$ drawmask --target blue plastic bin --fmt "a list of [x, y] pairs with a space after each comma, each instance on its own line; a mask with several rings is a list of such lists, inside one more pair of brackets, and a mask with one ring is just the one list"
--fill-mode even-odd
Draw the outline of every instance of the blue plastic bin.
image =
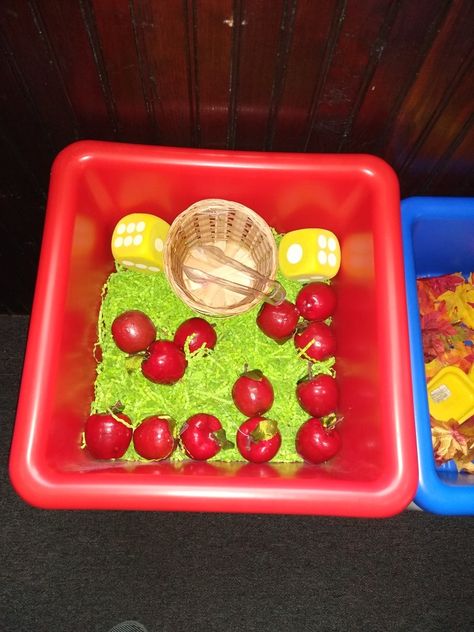
[[415, 501], [420, 508], [436, 513], [448, 515], [474, 515], [474, 475], [459, 474], [453, 461], [437, 467], [433, 456], [429, 415], [416, 284], [416, 279], [420, 277], [436, 276], [456, 272], [468, 273], [474, 270], [474, 198], [411, 197], [402, 202], [402, 225], [412, 371], [419, 468], [419, 483]]

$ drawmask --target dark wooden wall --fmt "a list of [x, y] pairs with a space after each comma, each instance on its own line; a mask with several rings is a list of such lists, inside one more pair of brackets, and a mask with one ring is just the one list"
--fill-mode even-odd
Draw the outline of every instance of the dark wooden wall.
[[0, 312], [26, 312], [30, 309], [51, 163], [58, 150], [76, 139], [87, 138], [170, 145], [303, 152], [370, 152], [385, 158], [398, 172], [403, 196], [415, 194], [473, 195], [473, 58], [474, 2], [470, 0], [4, 0], [0, 1], [0, 195], [2, 287], [0, 294]]

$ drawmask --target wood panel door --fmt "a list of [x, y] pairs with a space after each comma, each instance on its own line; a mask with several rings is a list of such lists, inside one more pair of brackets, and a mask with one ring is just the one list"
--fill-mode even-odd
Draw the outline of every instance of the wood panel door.
[[471, 0], [192, 0], [5, 0], [0, 5], [0, 229], [11, 238], [1, 241], [0, 260], [5, 270], [15, 269], [15, 277], [3, 275], [0, 312], [26, 312], [30, 310], [51, 162], [59, 150], [73, 141], [84, 138], [180, 146], [302, 152], [370, 152], [387, 160], [399, 174], [402, 194], [473, 195], [473, 63], [474, 6]]

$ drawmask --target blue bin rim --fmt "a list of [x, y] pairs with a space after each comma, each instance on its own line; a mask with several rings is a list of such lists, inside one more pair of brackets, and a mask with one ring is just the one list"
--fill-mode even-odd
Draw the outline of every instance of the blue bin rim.
[[[429, 197], [417, 196], [403, 199], [401, 205], [402, 234], [404, 255], [410, 349], [417, 448], [418, 453], [419, 483], [414, 502], [422, 509], [442, 515], [474, 515], [474, 485], [470, 484], [449, 485], [449, 472], [445, 481], [440, 477], [435, 464], [432, 447], [422, 348], [421, 329], [419, 319], [414, 252], [413, 251], [412, 228], [417, 219], [430, 219], [442, 221], [449, 209], [449, 218], [474, 218], [474, 198], [464, 197]], [[471, 476], [466, 473], [458, 476]]]

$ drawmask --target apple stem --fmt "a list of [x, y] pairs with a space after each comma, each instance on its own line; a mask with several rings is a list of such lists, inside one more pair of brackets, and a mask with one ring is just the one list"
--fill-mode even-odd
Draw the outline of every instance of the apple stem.
[[113, 414], [117, 415], [123, 411], [125, 407], [123, 403], [119, 400], [110, 408], [112, 409], [110, 409]]
[[125, 362], [125, 366], [128, 373], [130, 374], [134, 372], [140, 368], [142, 362], [148, 359], [149, 355], [146, 351], [144, 352], [139, 352], [135, 354], [131, 354], [126, 357]]
[[313, 376], [313, 364], [309, 359], [308, 361], [308, 377], [310, 380]]
[[277, 422], [271, 419], [265, 419], [265, 418], [260, 421], [252, 432], [250, 432], [248, 436], [255, 442], [263, 441], [272, 439], [278, 432], [278, 426]]
[[222, 428], [219, 430], [215, 431], [210, 434], [219, 445], [222, 450], [227, 450], [233, 448], [234, 446], [233, 442], [229, 441], [226, 436], [225, 430]]
[[327, 429], [331, 429], [333, 428], [337, 425], [344, 419], [343, 415], [336, 413], [331, 413], [321, 419], [322, 425]]

